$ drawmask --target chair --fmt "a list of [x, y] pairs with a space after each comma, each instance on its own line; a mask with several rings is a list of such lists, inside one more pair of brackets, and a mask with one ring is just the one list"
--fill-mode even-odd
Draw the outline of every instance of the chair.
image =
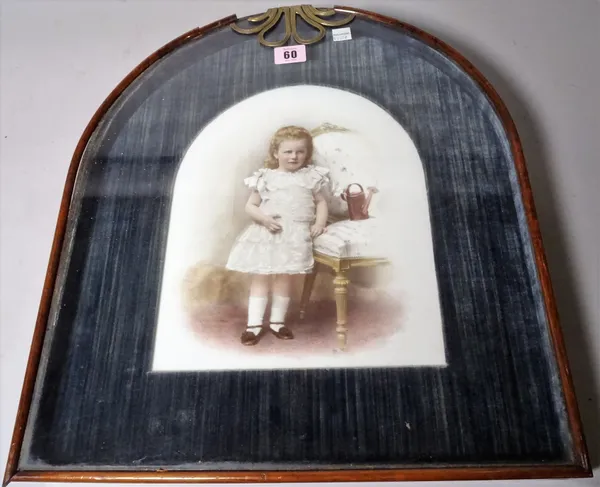
[[313, 161], [318, 165], [328, 168], [331, 182], [330, 192], [326, 196], [329, 210], [330, 222], [325, 233], [315, 239], [313, 243], [315, 266], [312, 274], [307, 275], [305, 279], [300, 304], [300, 319], [304, 319], [317, 273], [322, 270], [329, 270], [334, 276], [333, 281], [337, 315], [336, 327], [339, 349], [345, 350], [347, 342], [347, 319], [348, 287], [350, 283], [349, 270], [358, 267], [374, 267], [389, 264], [384, 252], [378, 248], [376, 235], [381, 236], [382, 229], [378, 227], [377, 210], [372, 206], [369, 212], [373, 217], [363, 220], [349, 220], [347, 203], [340, 197], [341, 192], [351, 183], [360, 183], [365, 187], [378, 186], [377, 173], [377, 156], [373, 146], [359, 134], [346, 128], [328, 123], [324, 123], [312, 131], [314, 146]]
[[336, 307], [336, 331], [340, 350], [346, 350], [348, 329], [347, 322], [348, 287], [350, 283], [348, 273], [351, 269], [359, 267], [373, 267], [390, 264], [386, 258], [376, 256], [378, 252], [371, 238], [373, 228], [377, 223], [375, 217], [370, 219], [358, 221], [342, 220], [328, 226], [327, 232], [318, 237], [314, 241], [314, 253], [315, 265], [312, 273], [306, 276], [300, 302], [300, 319], [304, 320], [317, 273], [321, 270], [328, 270], [334, 274], [333, 282]]

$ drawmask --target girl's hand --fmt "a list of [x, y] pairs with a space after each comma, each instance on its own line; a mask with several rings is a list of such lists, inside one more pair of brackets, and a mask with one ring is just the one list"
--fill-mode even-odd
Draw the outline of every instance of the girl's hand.
[[281, 232], [282, 228], [281, 224], [277, 222], [276, 218], [280, 217], [278, 215], [274, 215], [272, 216], [265, 216], [265, 217], [262, 222], [263, 226], [264, 226], [272, 233], [276, 233]]
[[311, 226], [310, 233], [311, 237], [314, 238], [318, 237], [326, 231], [326, 229], [324, 226], [317, 224]]

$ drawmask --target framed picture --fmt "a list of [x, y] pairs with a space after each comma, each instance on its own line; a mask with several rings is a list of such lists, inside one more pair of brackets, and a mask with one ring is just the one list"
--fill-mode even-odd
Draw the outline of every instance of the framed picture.
[[321, 9], [306, 6], [274, 8], [250, 18], [229, 17], [182, 35], [149, 57], [118, 85], [91, 120], [75, 151], [67, 181], [4, 481], [57, 481], [223, 482], [534, 478], [590, 476], [590, 468], [519, 138], [504, 103], [481, 73], [454, 49], [413, 26], [374, 13], [350, 8]]

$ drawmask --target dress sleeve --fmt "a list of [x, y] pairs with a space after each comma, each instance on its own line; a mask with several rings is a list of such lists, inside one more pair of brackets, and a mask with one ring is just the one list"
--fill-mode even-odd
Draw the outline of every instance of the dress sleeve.
[[311, 184], [311, 188], [314, 194], [326, 190], [331, 190], [330, 186], [329, 169], [319, 166], [314, 166], [310, 172]]
[[251, 176], [244, 179], [244, 183], [251, 189], [259, 192], [264, 189], [266, 185], [265, 177], [267, 170], [264, 168], [262, 168], [257, 171]]

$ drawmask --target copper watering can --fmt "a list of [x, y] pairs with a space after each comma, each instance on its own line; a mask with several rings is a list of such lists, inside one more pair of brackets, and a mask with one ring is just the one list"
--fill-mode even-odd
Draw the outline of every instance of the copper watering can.
[[[367, 192], [365, 192], [362, 186], [357, 183], [350, 183], [342, 193], [341, 197], [348, 205], [348, 211], [350, 220], [363, 220], [369, 218], [368, 209], [371, 201], [372, 195], [378, 191], [376, 188], [372, 187], [367, 188]], [[350, 192], [351, 186], [357, 186], [360, 190], [357, 192]]]

